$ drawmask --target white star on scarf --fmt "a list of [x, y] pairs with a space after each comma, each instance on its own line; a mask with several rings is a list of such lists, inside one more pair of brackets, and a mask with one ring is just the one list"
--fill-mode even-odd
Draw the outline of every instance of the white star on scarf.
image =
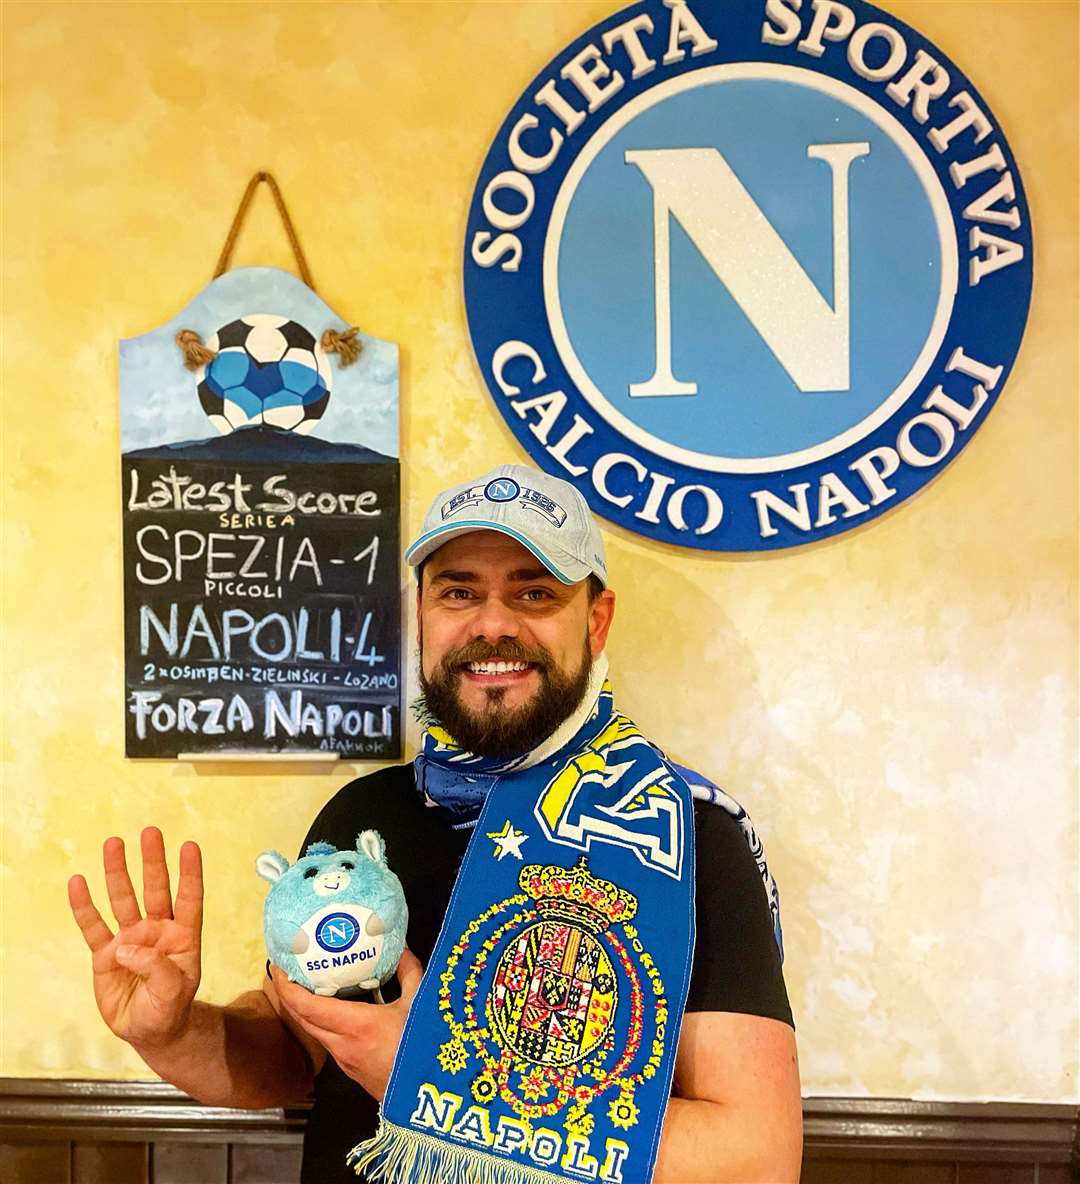
[[501, 832], [488, 832], [487, 836], [494, 841], [496, 849], [494, 853], [497, 860], [501, 860], [509, 853], [522, 860], [521, 844], [529, 837], [523, 832], [515, 830], [507, 819]]

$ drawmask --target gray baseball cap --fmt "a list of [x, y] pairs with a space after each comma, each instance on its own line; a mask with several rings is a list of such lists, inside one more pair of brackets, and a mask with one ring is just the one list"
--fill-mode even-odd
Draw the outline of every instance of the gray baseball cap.
[[526, 546], [562, 583], [576, 584], [594, 573], [606, 588], [608, 580], [602, 537], [583, 495], [568, 482], [526, 465], [507, 464], [479, 477], [441, 492], [435, 499], [424, 520], [420, 536], [406, 549], [404, 561], [415, 568], [449, 540], [477, 530], [496, 530]]

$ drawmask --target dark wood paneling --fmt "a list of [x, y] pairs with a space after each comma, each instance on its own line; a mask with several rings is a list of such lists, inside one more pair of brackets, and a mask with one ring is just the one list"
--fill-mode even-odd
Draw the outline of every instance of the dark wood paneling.
[[956, 1165], [952, 1163], [915, 1160], [892, 1160], [873, 1163], [874, 1173], [872, 1178], [873, 1184], [956, 1184]]
[[813, 1158], [805, 1160], [800, 1184], [957, 1184], [957, 1165], [953, 1163], [912, 1160], [860, 1161], [853, 1158]]
[[71, 1184], [71, 1149], [67, 1140], [52, 1143], [0, 1144], [0, 1179], [7, 1184]]
[[42, 1141], [59, 1137], [79, 1141], [171, 1141], [293, 1143], [302, 1135], [305, 1108], [248, 1110], [204, 1106], [166, 1083], [0, 1078], [0, 1139], [18, 1130], [21, 1141]]
[[1035, 1184], [1068, 1184], [1072, 1181], [1080, 1180], [1080, 1150], [1077, 1151], [1077, 1169], [1072, 1171], [1068, 1165], [1036, 1165], [1036, 1179]]
[[860, 1163], [845, 1159], [823, 1157], [805, 1160], [800, 1184], [873, 1184], [873, 1163]]
[[[305, 1110], [235, 1110], [204, 1106], [161, 1082], [95, 1082], [0, 1078], [0, 1180], [7, 1184], [296, 1184]], [[1064, 1184], [1073, 1179], [1078, 1110], [1063, 1105], [947, 1103], [889, 1099], [804, 1099], [805, 1142], [803, 1184]]]
[[959, 1165], [958, 1184], [1035, 1184], [1035, 1164], [1025, 1164], [963, 1163]]
[[152, 1151], [152, 1184], [231, 1184], [229, 1176], [229, 1144], [210, 1143], [159, 1141], [154, 1144]]
[[804, 1130], [807, 1157], [934, 1161], [939, 1162], [1070, 1163], [1077, 1129], [1077, 1111], [1074, 1106], [1019, 1103], [951, 1103], [888, 1099], [828, 1099], [804, 1099]]
[[241, 1144], [231, 1148], [231, 1173], [229, 1184], [294, 1184], [299, 1180], [301, 1149], [299, 1145], [291, 1146], [265, 1147], [252, 1144]]
[[150, 1145], [145, 1142], [75, 1142], [72, 1149], [72, 1184], [150, 1184]]

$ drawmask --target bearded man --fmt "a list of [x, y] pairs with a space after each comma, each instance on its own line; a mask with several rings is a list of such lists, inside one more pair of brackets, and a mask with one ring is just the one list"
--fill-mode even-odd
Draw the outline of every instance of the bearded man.
[[527, 466], [509, 465], [439, 494], [405, 560], [416, 568], [422, 748], [414, 763], [381, 770], [348, 783], [322, 810], [304, 840], [349, 848], [362, 828], [379, 830], [409, 905], [408, 946], [384, 1004], [314, 996], [275, 969], [259, 989], [222, 1008], [194, 999], [199, 980], [202, 879], [198, 847], [185, 843], [173, 902], [160, 831], [142, 832], [145, 916], [138, 907], [119, 838], [104, 844], [106, 880], [119, 931], [107, 928], [79, 875], [68, 886], [73, 911], [93, 954], [95, 993], [104, 1019], [157, 1073], [206, 1104], [248, 1107], [286, 1106], [315, 1091], [304, 1144], [303, 1184], [473, 1177], [494, 1169], [506, 1180], [797, 1182], [801, 1155], [801, 1107], [793, 1023], [782, 976], [778, 899], [746, 813], [710, 781], [670, 761], [615, 709], [604, 650], [615, 609], [599, 529], [573, 486]]

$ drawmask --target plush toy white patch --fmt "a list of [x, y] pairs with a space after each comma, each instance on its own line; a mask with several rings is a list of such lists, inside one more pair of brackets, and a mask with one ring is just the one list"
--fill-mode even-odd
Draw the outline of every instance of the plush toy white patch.
[[399, 878], [387, 867], [384, 842], [378, 832], [369, 829], [358, 836], [355, 850], [340, 850], [327, 843], [311, 843], [302, 858], [292, 865], [276, 851], [265, 851], [256, 860], [257, 873], [272, 884], [264, 905], [264, 936], [271, 961], [287, 974], [288, 978], [321, 995], [343, 995], [372, 989], [381, 1001], [380, 987], [393, 975], [404, 948], [409, 913]]

